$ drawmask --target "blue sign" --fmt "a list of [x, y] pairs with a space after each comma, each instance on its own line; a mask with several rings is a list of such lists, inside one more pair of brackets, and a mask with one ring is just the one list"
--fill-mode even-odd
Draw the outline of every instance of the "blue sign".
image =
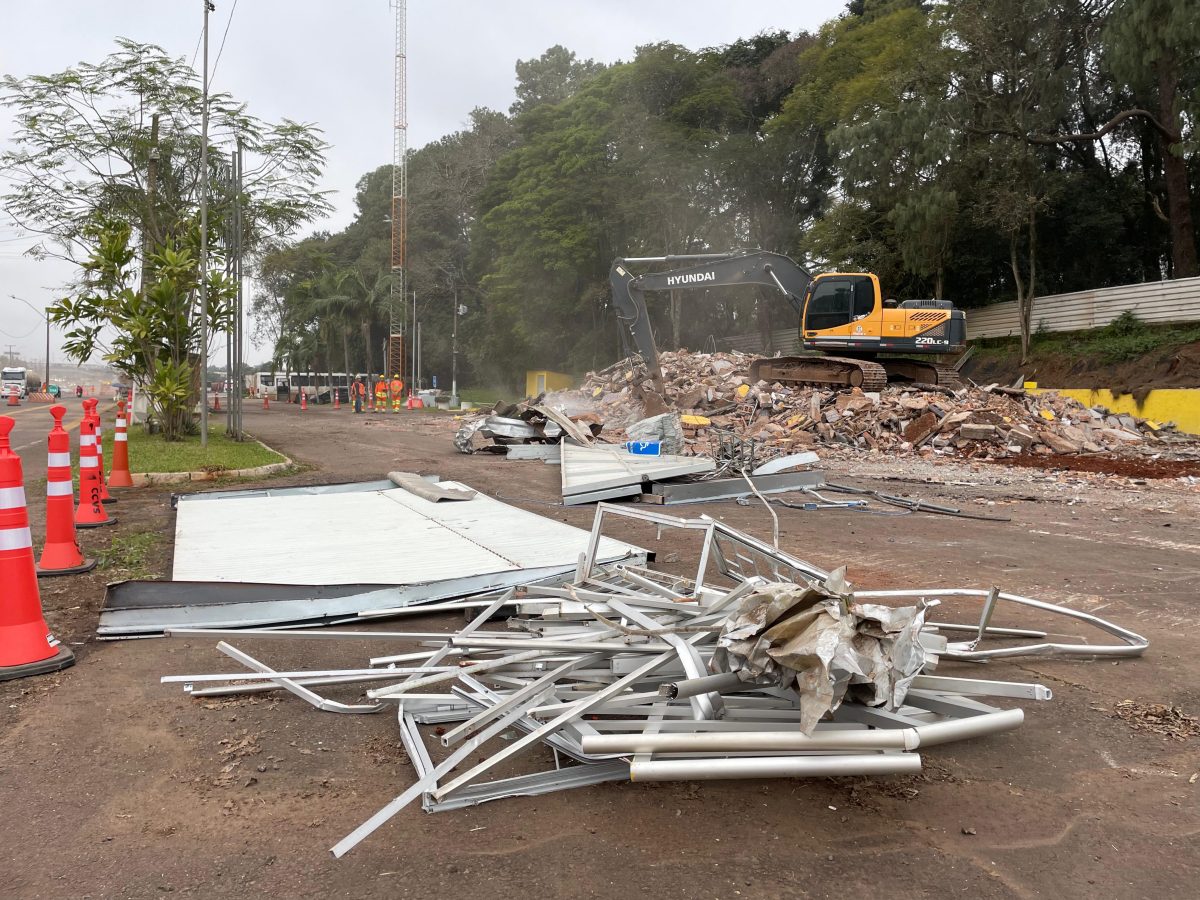
[[631, 453], [636, 455], [661, 456], [661, 441], [629, 441], [625, 443], [625, 448]]

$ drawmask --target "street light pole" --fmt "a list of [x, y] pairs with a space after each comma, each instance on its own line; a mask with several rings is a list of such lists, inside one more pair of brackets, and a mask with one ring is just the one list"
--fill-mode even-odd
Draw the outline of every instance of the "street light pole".
[[202, 448], [207, 450], [208, 440], [207, 370], [208, 362], [208, 325], [207, 270], [208, 258], [207, 235], [208, 173], [208, 33], [209, 13], [212, 7], [210, 0], [202, 0], [204, 9], [203, 22], [202, 120], [201, 145], [200, 248], [200, 323], [201, 409], [200, 442]]
[[454, 312], [452, 338], [452, 382], [450, 402], [451, 409], [458, 408], [457, 375], [457, 360], [458, 354], [457, 333], [459, 308], [457, 284], [455, 284], [453, 297], [454, 299]]

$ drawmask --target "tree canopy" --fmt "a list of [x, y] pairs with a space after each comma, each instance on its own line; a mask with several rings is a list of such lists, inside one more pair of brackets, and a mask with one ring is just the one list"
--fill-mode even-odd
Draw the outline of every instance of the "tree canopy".
[[[690, 49], [669, 42], [642, 46], [629, 61], [603, 66], [559, 46], [515, 65], [517, 101], [507, 113], [477, 109], [466, 128], [409, 154], [409, 286], [416, 294], [426, 372], [448, 373], [454, 297], [469, 310], [459, 325], [463, 358], [474, 379], [496, 382], [538, 367], [578, 371], [610, 363], [623, 352], [606, 279], [611, 259], [757, 247], [788, 254], [816, 270], [875, 271], [890, 297], [944, 297], [965, 308], [1016, 298], [1027, 308], [1035, 295], [1197, 274], [1194, 204], [1200, 177], [1196, 124], [1200, 106], [1200, 20], [1189, 0], [859, 0], [814, 33], [763, 33], [718, 47]], [[353, 273], [343, 284], [354, 301], [338, 314], [359, 324], [353, 335], [322, 338], [315, 319], [309, 328], [327, 358], [377, 359], [386, 327], [390, 167], [366, 174], [359, 185], [358, 216], [350, 227], [279, 249], [258, 309], [268, 318], [273, 302], [304, 307], [305, 285], [320, 268]], [[660, 345], [702, 347], [729, 335], [794, 325], [796, 315], [777, 297], [748, 289], [647, 298]]]

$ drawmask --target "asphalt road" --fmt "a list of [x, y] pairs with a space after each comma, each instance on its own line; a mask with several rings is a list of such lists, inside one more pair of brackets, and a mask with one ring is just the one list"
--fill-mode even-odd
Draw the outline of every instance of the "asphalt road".
[[[45, 476], [47, 460], [47, 436], [53, 422], [48, 409], [55, 404], [25, 400], [16, 408], [0, 404], [0, 415], [10, 416], [16, 424], [10, 435], [11, 448], [21, 456], [23, 473], [27, 480]], [[59, 401], [67, 410], [63, 425], [72, 436], [72, 451], [77, 452], [77, 433], [83, 414], [82, 401], [72, 395]], [[106, 429], [112, 427], [111, 401], [102, 401], [100, 409]]]

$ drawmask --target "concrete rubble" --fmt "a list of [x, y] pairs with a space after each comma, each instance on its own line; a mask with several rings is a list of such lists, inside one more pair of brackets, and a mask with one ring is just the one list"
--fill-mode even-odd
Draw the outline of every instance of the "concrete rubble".
[[[1053, 692], [1042, 684], [932, 674], [940, 662], [1048, 654], [1125, 659], [1142, 655], [1148, 643], [1140, 635], [1078, 610], [982, 588], [857, 590], [838, 572], [830, 573], [709, 517], [686, 519], [601, 503], [573, 579], [563, 585], [514, 588], [440, 607], [471, 610], [474, 617], [461, 629], [445, 632], [170, 629], [170, 636], [218, 637], [270, 646], [281, 641], [370, 641], [381, 650], [358, 669], [283, 671], [222, 640], [216, 649], [245, 668], [241, 671], [163, 677], [196, 698], [284, 690], [325, 712], [395, 716], [404, 750], [417, 775], [410, 786], [330, 849], [339, 858], [413, 801], [432, 812], [612, 781], [656, 781], [917, 773], [923, 765], [919, 750], [1014, 730], [1025, 718], [1013, 700], [1050, 701]], [[671, 575], [634, 563], [601, 564], [597, 549], [615, 520], [632, 526], [681, 529], [698, 540], [696, 576]], [[977, 624], [935, 620], [934, 609], [965, 599], [981, 601]], [[1061, 617], [1044, 632], [1046, 613], [1084, 623], [1117, 640], [1105, 645], [1067, 634]], [[551, 766], [515, 774], [511, 760], [547, 757], [525, 752], [539, 745], [551, 750]], [[995, 620], [1000, 609], [1041, 616], [1002, 625]], [[340, 700], [318, 693], [327, 687], [359, 695]]]
[[[1181, 444], [1194, 445], [1194, 439], [1174, 432], [1174, 426], [1125, 414], [1115, 415], [1051, 392], [1035, 395], [997, 385], [952, 390], [930, 386], [893, 384], [878, 393], [749, 381], [748, 372], [753, 356], [737, 352], [697, 353], [684, 350], [661, 353], [667, 403], [684, 416], [685, 433], [693, 452], [703, 453], [713, 431], [726, 430], [787, 452], [816, 445], [832, 450], [929, 453], [968, 458], [1003, 458], [1031, 454], [1159, 452]], [[548, 400], [579, 406], [587, 402], [611, 432], [641, 419], [653, 387], [640, 360], [627, 359], [588, 375], [574, 397], [563, 391]]]

